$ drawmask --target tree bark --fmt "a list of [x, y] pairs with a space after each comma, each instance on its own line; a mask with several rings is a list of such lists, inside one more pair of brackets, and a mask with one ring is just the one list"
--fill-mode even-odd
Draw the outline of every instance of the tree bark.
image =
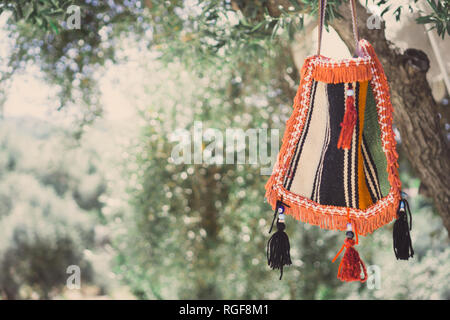
[[[429, 60], [424, 52], [414, 49], [409, 49], [402, 53], [385, 38], [384, 24], [381, 29], [370, 29], [366, 27], [366, 22], [369, 16], [364, 7], [357, 2], [357, 12], [360, 37], [369, 41], [374, 47], [383, 66], [390, 85], [391, 101], [394, 108], [394, 123], [400, 133], [402, 147], [412, 167], [425, 187], [426, 195], [432, 198], [450, 237], [450, 214], [449, 210], [450, 188], [450, 148], [445, 134], [440, 122], [441, 115], [426, 78], [426, 73], [429, 67]], [[355, 46], [351, 23], [351, 14], [346, 5], [339, 7], [339, 12], [344, 18], [331, 21], [331, 25], [350, 49], [354, 52]]]

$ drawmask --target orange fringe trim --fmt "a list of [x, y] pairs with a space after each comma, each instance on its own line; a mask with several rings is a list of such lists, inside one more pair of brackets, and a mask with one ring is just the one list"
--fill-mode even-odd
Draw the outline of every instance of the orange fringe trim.
[[340, 63], [336, 64], [331, 62], [330, 63], [324, 62], [316, 62], [316, 67], [314, 68], [312, 76], [315, 80], [328, 83], [346, 83], [360, 81], [367, 81], [372, 78], [372, 74], [370, 65], [362, 61], [358, 64], [356, 61], [352, 61], [348, 63]]
[[[318, 204], [307, 198], [302, 198], [306, 203], [299, 204], [295, 201], [290, 200], [288, 197], [283, 197], [283, 201], [286, 205], [284, 214], [290, 215], [297, 220], [317, 226], [323, 229], [345, 231], [350, 216], [351, 223], [357, 228], [359, 235], [364, 236], [389, 223], [396, 218], [398, 205], [401, 197], [397, 196], [391, 191], [389, 195], [377, 202], [374, 206], [379, 206], [375, 214], [368, 216], [364, 215], [364, 211], [370, 209], [363, 210], [351, 208], [348, 216], [345, 207], [328, 206]], [[273, 189], [266, 192], [267, 201], [272, 205], [274, 211], [276, 201], [281, 198], [277, 190]], [[287, 194], [290, 191], [284, 190]], [[379, 205], [384, 202], [384, 206]]]
[[[275, 210], [276, 201], [280, 199], [291, 207], [285, 207], [285, 213], [303, 222], [318, 226], [323, 229], [338, 230], [345, 230], [349, 218], [363, 236], [394, 220], [400, 199], [401, 183], [398, 174], [398, 157], [392, 124], [392, 114], [393, 110], [390, 100], [388, 83], [382, 67], [371, 45], [365, 40], [361, 40], [360, 45], [367, 55], [363, 60], [363, 64], [356, 65], [356, 59], [350, 59], [346, 62], [337, 63], [327, 66], [317, 65], [319, 56], [313, 56], [306, 59], [301, 71], [301, 81], [294, 99], [293, 112], [286, 124], [286, 128], [282, 142], [282, 146], [271, 176], [266, 184], [266, 197], [269, 203]], [[296, 144], [304, 125], [309, 106], [311, 85], [313, 79], [329, 83], [362, 81], [369, 80], [374, 91], [378, 112], [378, 120], [382, 134], [383, 150], [387, 160], [388, 179], [391, 186], [389, 194], [370, 207], [363, 210], [351, 208], [321, 205], [309, 199], [293, 193], [283, 188], [282, 180]], [[351, 71], [343, 72], [344, 68]], [[332, 75], [326, 75], [327, 71]]]

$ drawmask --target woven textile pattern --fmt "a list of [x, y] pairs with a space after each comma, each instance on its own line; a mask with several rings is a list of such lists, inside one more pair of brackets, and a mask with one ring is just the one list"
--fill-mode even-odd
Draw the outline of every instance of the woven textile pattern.
[[[273, 208], [278, 200], [286, 204], [286, 213], [297, 219], [326, 229], [345, 230], [347, 222], [351, 221], [357, 227], [360, 234], [364, 235], [371, 232], [395, 219], [400, 197], [401, 184], [399, 179], [395, 136], [392, 127], [392, 106], [390, 100], [388, 83], [382, 67], [371, 45], [365, 40], [359, 41], [363, 53], [361, 57], [336, 61], [317, 54], [307, 58], [301, 70], [301, 79], [294, 103], [293, 112], [287, 123], [281, 148], [271, 176], [266, 185], [266, 198]], [[342, 128], [341, 123], [346, 112], [346, 94], [353, 92], [356, 121], [348, 138], [349, 147], [338, 148], [338, 141]]]
[[[312, 85], [310, 104], [303, 132], [295, 148], [294, 156], [291, 160], [283, 185], [287, 190], [310, 199], [320, 204], [365, 209], [387, 194], [389, 183], [387, 179], [387, 166], [380, 141], [380, 131], [377, 121], [376, 105], [368, 81], [352, 83], [355, 89], [357, 120], [350, 150], [337, 149], [337, 143], [345, 108], [345, 93], [349, 86], [345, 83], [329, 84], [322, 82], [314, 81]], [[369, 125], [365, 125], [365, 118], [369, 120]], [[383, 193], [380, 185], [383, 185]]]

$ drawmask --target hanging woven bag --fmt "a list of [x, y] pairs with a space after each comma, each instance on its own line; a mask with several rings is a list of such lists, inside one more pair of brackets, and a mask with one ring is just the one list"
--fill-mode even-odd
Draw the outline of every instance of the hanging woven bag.
[[[350, 0], [353, 30], [356, 46], [356, 56], [347, 59], [334, 60], [320, 54], [322, 32], [326, 8], [326, 0], [319, 0], [318, 54], [306, 58], [300, 73], [301, 80], [294, 100], [293, 113], [287, 122], [281, 148], [271, 176], [266, 185], [266, 198], [274, 211], [271, 232], [276, 221], [277, 230], [270, 239], [267, 246], [268, 263], [271, 268], [280, 270], [282, 278], [284, 266], [291, 264], [289, 239], [284, 230], [287, 215], [303, 222], [318, 226], [324, 229], [346, 231], [345, 242], [333, 261], [346, 249], [339, 267], [338, 278], [344, 281], [367, 281], [366, 268], [354, 246], [358, 244], [358, 235], [366, 235], [397, 218], [394, 227], [394, 250], [397, 258], [406, 260], [414, 254], [410, 237], [411, 217], [408, 204], [402, 196], [398, 170], [396, 143], [392, 126], [393, 109], [391, 104], [387, 79], [373, 48], [366, 40], [359, 40], [356, 23], [356, 11], [355, 0]], [[408, 226], [407, 212], [410, 218]]]

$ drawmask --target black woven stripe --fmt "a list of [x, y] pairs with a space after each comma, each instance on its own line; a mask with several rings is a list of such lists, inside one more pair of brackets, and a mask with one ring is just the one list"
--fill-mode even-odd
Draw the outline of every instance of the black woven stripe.
[[325, 154], [322, 176], [320, 183], [320, 204], [340, 206], [346, 206], [345, 201], [345, 197], [343, 185], [343, 169], [344, 151], [337, 148], [337, 145], [340, 133], [340, 124], [342, 121], [345, 109], [344, 83], [338, 84], [328, 84], [327, 86], [330, 121], [330, 142]]
[[[322, 202], [319, 200], [320, 190], [320, 185], [322, 178], [324, 158], [327, 150], [330, 143], [330, 133], [329, 120], [328, 120], [326, 125], [325, 138], [323, 147], [322, 147], [320, 159], [317, 170], [315, 176], [313, 187], [312, 201], [313, 200], [317, 202], [320, 203]], [[328, 95], [326, 91], [327, 88], [325, 88], [325, 94]], [[325, 106], [329, 108], [329, 105]], [[328, 104], [328, 100], [327, 103]]]
[[377, 196], [378, 199], [381, 199], [382, 197], [379, 181], [377, 168], [369, 148], [366, 141], [363, 136], [363, 141], [364, 145], [368, 158], [367, 160], [366, 158], [367, 164], [367, 168], [370, 169], [370, 166], [373, 167], [374, 173], [375, 171], [375, 176], [373, 176], [372, 172], [370, 172], [373, 183]]
[[328, 142], [329, 129], [327, 125], [325, 133], [325, 139], [324, 144], [322, 148], [320, 160], [316, 171], [312, 190], [312, 197], [311, 199], [317, 202], [318, 202], [318, 194], [319, 190], [318, 186], [320, 185], [321, 169], [320, 169], [322, 165]]
[[[283, 187], [286, 188], [286, 187], [289, 177], [292, 167], [294, 160], [297, 154], [299, 143], [297, 143], [295, 149], [293, 156], [293, 158], [291, 160], [288, 170], [287, 170], [284, 178]], [[301, 137], [300, 138], [301, 140]]]
[[289, 178], [293, 165], [294, 161], [295, 163], [295, 159], [297, 156], [298, 149], [299, 147], [299, 143], [302, 138], [303, 134], [303, 132], [299, 139], [299, 141], [296, 145], [294, 153], [292, 158], [288, 169], [285, 175], [284, 180], [283, 186], [286, 188]]

